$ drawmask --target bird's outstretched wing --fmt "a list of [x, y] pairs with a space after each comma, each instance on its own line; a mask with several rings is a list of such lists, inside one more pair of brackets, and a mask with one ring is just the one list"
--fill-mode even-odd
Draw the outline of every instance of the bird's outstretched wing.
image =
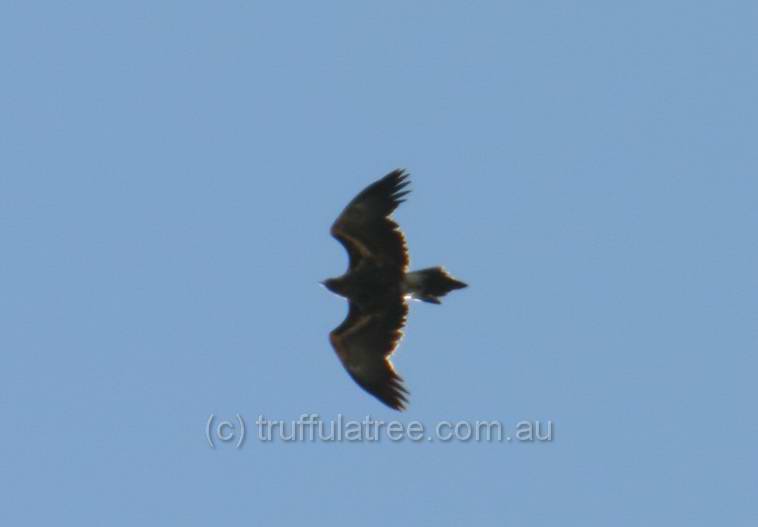
[[402, 336], [402, 330], [408, 309], [402, 298], [398, 297], [395, 301], [385, 305], [379, 310], [367, 313], [363, 312], [351, 301], [347, 318], [334, 330], [330, 333], [330, 341], [343, 365], [353, 379], [368, 392], [393, 409], [403, 410], [407, 402], [408, 392], [402, 384], [402, 379], [395, 371], [390, 361], [390, 357]]
[[363, 259], [369, 258], [381, 265], [395, 266], [404, 273], [409, 262], [405, 240], [396, 223], [387, 217], [405, 200], [401, 199], [410, 192], [404, 188], [408, 185], [408, 174], [403, 170], [394, 170], [359, 193], [344, 209], [331, 228], [331, 234], [344, 245], [349, 255], [349, 269], [355, 269]]

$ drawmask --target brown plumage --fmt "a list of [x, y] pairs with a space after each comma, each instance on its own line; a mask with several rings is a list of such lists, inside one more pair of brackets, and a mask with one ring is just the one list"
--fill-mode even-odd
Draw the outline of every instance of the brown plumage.
[[415, 298], [439, 305], [439, 298], [452, 290], [467, 287], [464, 283], [456, 280], [439, 267], [408, 272], [409, 259], [405, 239], [398, 226], [389, 216], [407, 195], [408, 175], [404, 170], [395, 170], [366, 188], [349, 203], [332, 226], [331, 234], [345, 246], [349, 256], [349, 269], [343, 276], [323, 281], [326, 287], [349, 300], [349, 312], [347, 317], [330, 335], [330, 341], [343, 365], [354, 380], [367, 391], [392, 408], [401, 411], [407, 403], [408, 393], [389, 359], [400, 341], [408, 310], [407, 298]]

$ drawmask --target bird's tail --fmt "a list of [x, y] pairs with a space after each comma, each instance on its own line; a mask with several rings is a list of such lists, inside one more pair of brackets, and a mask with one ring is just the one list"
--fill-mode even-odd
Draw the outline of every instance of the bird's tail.
[[404, 285], [405, 293], [412, 297], [429, 303], [440, 304], [440, 298], [453, 290], [467, 287], [468, 285], [451, 277], [442, 267], [434, 267], [407, 273], [405, 276]]

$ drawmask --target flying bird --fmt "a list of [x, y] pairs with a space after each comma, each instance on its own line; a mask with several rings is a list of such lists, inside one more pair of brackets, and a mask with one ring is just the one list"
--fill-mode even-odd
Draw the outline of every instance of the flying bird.
[[408, 392], [389, 359], [401, 340], [408, 310], [408, 299], [416, 299], [440, 305], [440, 298], [453, 290], [468, 287], [465, 283], [452, 278], [441, 266], [408, 272], [409, 260], [405, 239], [397, 224], [389, 217], [409, 192], [406, 188], [409, 182], [407, 172], [398, 168], [364, 189], [348, 204], [331, 227], [331, 234], [346, 248], [349, 258], [348, 270], [341, 277], [328, 279], [322, 282], [329, 290], [350, 300], [347, 318], [330, 333], [330, 341], [344, 367], [357, 384], [388, 406], [396, 410], [403, 410], [408, 402]]

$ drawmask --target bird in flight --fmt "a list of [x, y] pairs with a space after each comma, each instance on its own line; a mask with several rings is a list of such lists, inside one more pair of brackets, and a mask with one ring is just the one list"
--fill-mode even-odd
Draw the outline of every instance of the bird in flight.
[[328, 279], [322, 282], [329, 290], [349, 300], [349, 310], [346, 319], [330, 333], [330, 341], [344, 367], [357, 384], [388, 406], [396, 410], [402, 410], [406, 407], [408, 392], [389, 359], [401, 339], [408, 309], [407, 301], [412, 298], [440, 305], [440, 298], [453, 290], [468, 287], [465, 283], [452, 278], [441, 266], [408, 272], [409, 258], [404, 236], [395, 222], [389, 217], [408, 193], [408, 174], [403, 170], [394, 170], [359, 193], [345, 208], [331, 227], [331, 234], [346, 248], [349, 258], [348, 270], [341, 277]]

